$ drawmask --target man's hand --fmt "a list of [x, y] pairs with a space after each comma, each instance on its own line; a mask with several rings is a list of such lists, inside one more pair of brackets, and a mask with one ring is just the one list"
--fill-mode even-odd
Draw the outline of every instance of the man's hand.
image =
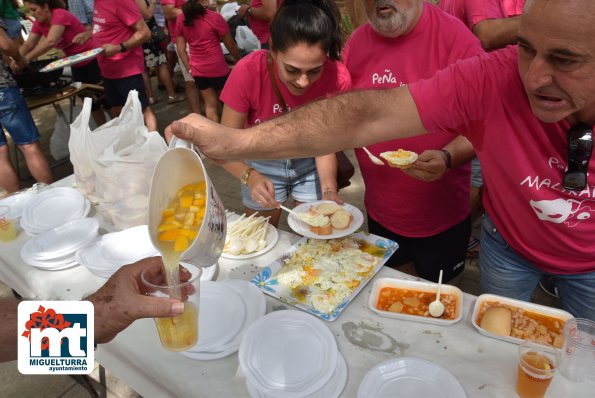
[[159, 274], [163, 264], [161, 257], [153, 257], [141, 260], [133, 264], [122, 267], [95, 293], [86, 299], [93, 303], [95, 308], [95, 343], [105, 343], [111, 341], [117, 334], [137, 319], [144, 318], [177, 316], [184, 312], [184, 304], [177, 299], [152, 297], [145, 295], [146, 291], [141, 280], [141, 273], [145, 270], [150, 273]]
[[443, 177], [447, 170], [447, 164], [448, 160], [445, 153], [439, 150], [426, 150], [420, 154], [417, 160], [410, 168], [402, 169], [405, 173], [412, 177], [423, 181], [430, 182], [438, 180]]
[[73, 37], [72, 42], [81, 45], [87, 42], [87, 41], [91, 39], [92, 35], [92, 31], [90, 30], [85, 30], [87, 31], [78, 34]]
[[[240, 140], [235, 130], [212, 121], [200, 115], [195, 114], [191, 114], [175, 122], [166, 128], [165, 132], [166, 140], [169, 140], [173, 135], [188, 142], [194, 143], [200, 151], [213, 160], [220, 159], [233, 159], [233, 155], [231, 151], [234, 141]], [[219, 164], [224, 162], [215, 162]]]
[[103, 44], [102, 47], [104, 50], [103, 54], [107, 57], [111, 57], [121, 52], [121, 50], [120, 45], [111, 44], [107, 43], [108, 44]]

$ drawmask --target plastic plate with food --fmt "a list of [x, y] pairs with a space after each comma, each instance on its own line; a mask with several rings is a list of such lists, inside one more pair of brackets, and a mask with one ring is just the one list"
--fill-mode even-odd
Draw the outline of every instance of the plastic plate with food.
[[441, 288], [441, 302], [445, 305], [445, 310], [441, 317], [435, 318], [430, 315], [428, 309], [430, 303], [436, 299], [437, 283], [389, 278], [380, 278], [374, 282], [368, 303], [371, 310], [385, 317], [427, 323], [443, 325], [451, 325], [461, 320], [463, 313], [463, 293], [459, 288], [443, 284]]
[[266, 294], [328, 321], [334, 321], [378, 271], [399, 246], [395, 242], [375, 235], [359, 232], [347, 237], [326, 240], [302, 238], [281, 257], [271, 264], [265, 267], [251, 281]]
[[231, 213], [227, 216], [228, 226], [228, 232], [226, 238], [226, 242], [221, 257], [236, 260], [247, 259], [259, 256], [271, 250], [276, 244], [279, 238], [279, 234], [276, 228], [268, 223], [264, 217], [246, 217]]
[[323, 225], [312, 226], [307, 224], [291, 213], [288, 217], [288, 224], [293, 231], [303, 236], [316, 239], [331, 239], [340, 238], [351, 234], [358, 230], [363, 223], [364, 219], [363, 213], [355, 207], [346, 203], [339, 205], [332, 201], [315, 201], [317, 202], [304, 203], [295, 207], [293, 211], [299, 213], [309, 214], [313, 217], [318, 216], [324, 216], [329, 220]]
[[103, 48], [95, 48], [84, 52], [63, 58], [57, 60], [52, 62], [44, 67], [40, 69], [40, 72], [48, 72], [68, 66], [74, 65], [81, 62], [91, 59], [95, 57], [102, 52], [103, 52]]
[[563, 310], [496, 295], [488, 294], [482, 294], [476, 300], [472, 315], [472, 325], [483, 335], [516, 344], [520, 344], [524, 340], [533, 340], [552, 345], [558, 348], [563, 347], [563, 327], [566, 320], [573, 318], [571, 314]]

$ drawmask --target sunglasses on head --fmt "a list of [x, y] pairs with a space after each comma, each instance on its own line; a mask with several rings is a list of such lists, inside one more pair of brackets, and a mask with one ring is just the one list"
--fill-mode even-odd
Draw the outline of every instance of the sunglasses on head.
[[563, 185], [566, 190], [581, 191], [586, 187], [589, 162], [593, 147], [593, 131], [591, 126], [583, 123], [581, 123], [569, 129], [568, 136], [568, 155], [567, 170], [564, 177]]

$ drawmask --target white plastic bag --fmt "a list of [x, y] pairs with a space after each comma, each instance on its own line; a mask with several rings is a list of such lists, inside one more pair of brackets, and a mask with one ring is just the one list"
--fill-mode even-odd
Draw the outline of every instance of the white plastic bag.
[[76, 184], [83, 194], [87, 196], [92, 202], [96, 202], [95, 189], [95, 167], [96, 160], [106, 147], [113, 142], [116, 136], [126, 129], [126, 126], [118, 127], [120, 122], [117, 118], [94, 130], [89, 127], [91, 116], [92, 101], [91, 98], [85, 98], [83, 108], [80, 114], [70, 126], [70, 137], [68, 143], [68, 147], [70, 154], [70, 160], [73, 166]]
[[237, 2], [231, 2], [224, 4], [221, 8], [220, 13], [227, 22], [232, 16], [237, 15], [237, 10], [239, 6]]
[[247, 53], [258, 50], [262, 47], [258, 39], [249, 27], [245, 26], [238, 26], [236, 31], [236, 35], [235, 37], [238, 47]]
[[99, 206], [99, 210], [108, 222], [112, 223], [117, 229], [123, 229], [139, 225], [146, 224], [151, 177], [156, 162], [168, 148], [164, 140], [157, 132], [149, 132], [145, 126], [143, 120], [142, 108], [136, 91], [131, 91], [119, 117], [121, 124], [127, 126], [125, 131], [121, 131], [97, 159], [96, 180], [96, 189]]

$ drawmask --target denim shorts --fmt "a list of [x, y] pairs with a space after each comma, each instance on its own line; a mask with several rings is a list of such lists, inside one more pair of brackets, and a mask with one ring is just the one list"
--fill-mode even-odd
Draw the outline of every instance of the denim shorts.
[[[275, 190], [275, 197], [278, 203], [282, 203], [286, 201], [290, 195], [297, 201], [302, 202], [310, 202], [318, 200], [322, 197], [320, 187], [318, 175], [314, 158], [307, 158], [305, 159], [277, 160], [251, 161], [247, 162], [248, 165], [267, 177], [273, 182]], [[249, 187], [242, 186], [242, 200], [245, 207], [256, 210], [266, 210], [251, 199]]]
[[0, 146], [6, 145], [7, 142], [5, 134], [1, 127], [3, 127], [9, 132], [15, 144], [20, 145], [24, 145], [39, 141], [40, 137], [38, 130], [34, 122], [28, 107], [17, 86], [0, 89], [0, 131]]
[[476, 187], [478, 188], [483, 186], [483, 182], [481, 165], [479, 159], [476, 157], [472, 159], [471, 167], [472, 165], [471, 180], [471, 185], [472, 187]]
[[530, 301], [532, 294], [542, 275], [553, 275], [563, 309], [569, 312], [576, 317], [586, 318], [595, 321], [595, 272], [579, 274], [550, 274], [538, 268], [513, 250], [504, 240], [486, 213], [481, 231], [480, 272], [480, 282], [482, 293], [489, 293], [526, 301]]
[[2, 21], [4, 24], [7, 35], [12, 39], [19, 37], [20, 37], [23, 27], [20, 21], [18, 20], [7, 18], [1, 17]]

